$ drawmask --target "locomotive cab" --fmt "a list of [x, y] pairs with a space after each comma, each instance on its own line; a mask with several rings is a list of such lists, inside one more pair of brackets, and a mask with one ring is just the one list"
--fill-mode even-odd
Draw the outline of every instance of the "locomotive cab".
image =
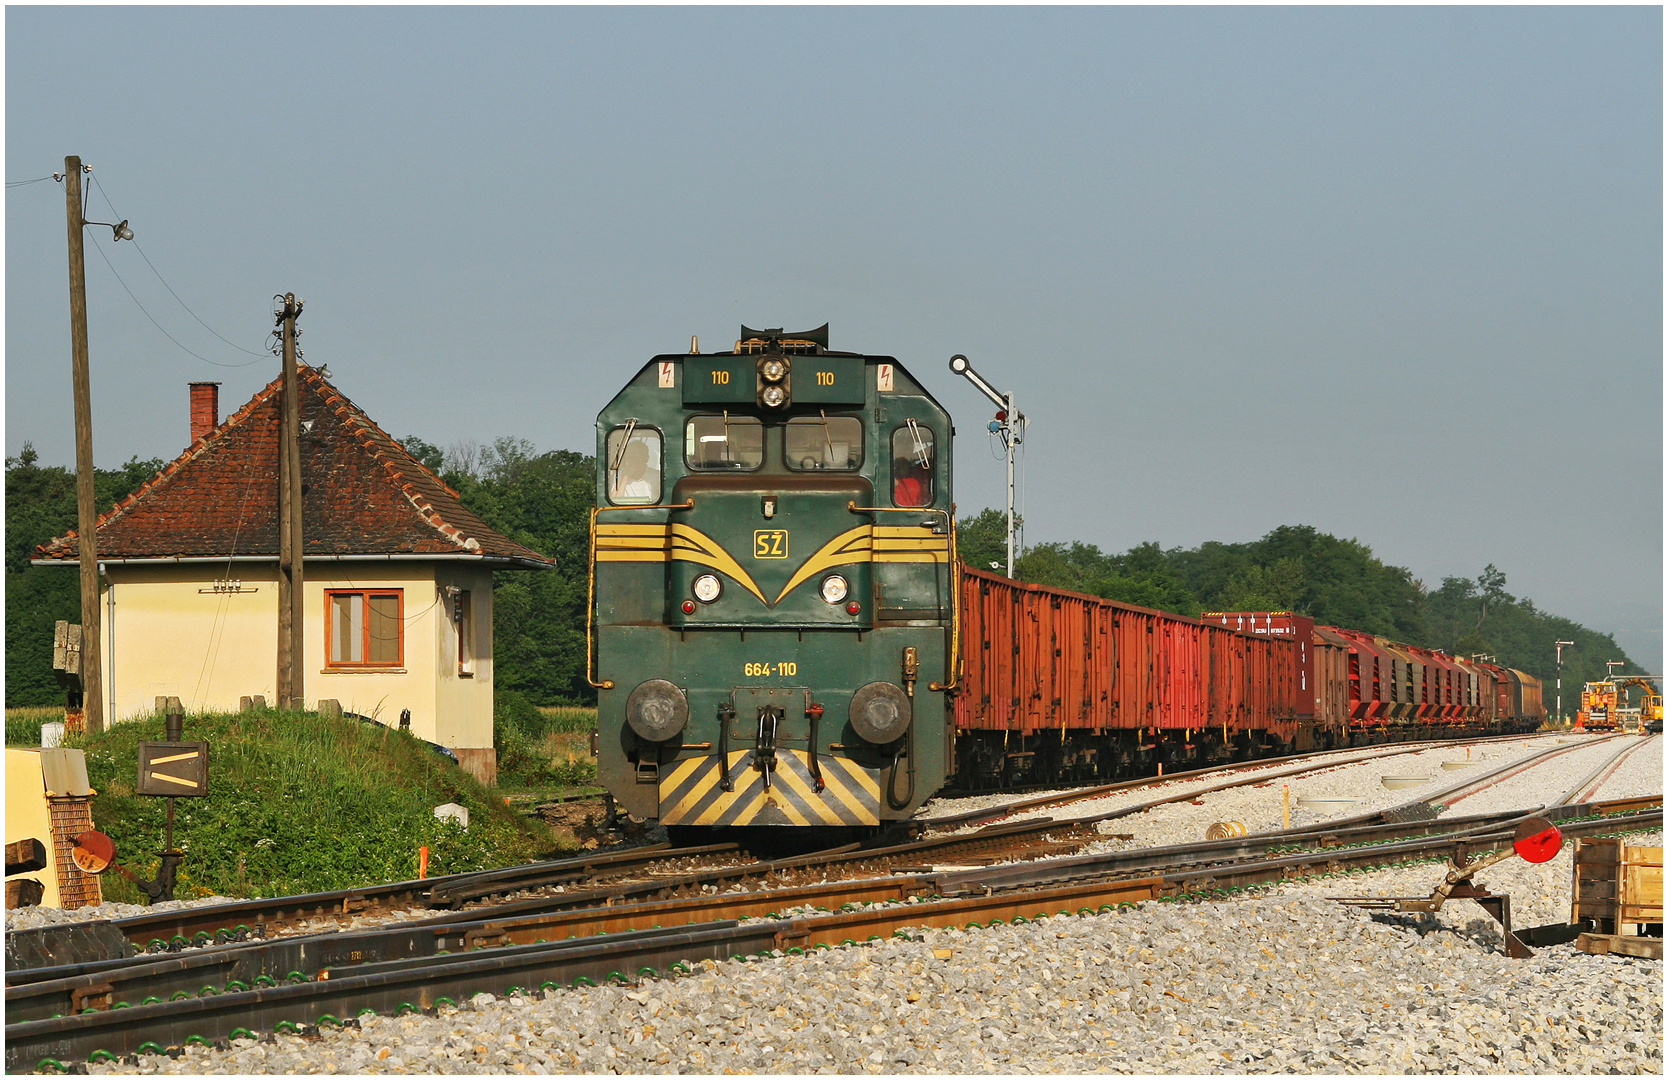
[[828, 350], [826, 328], [798, 335], [745, 329], [731, 353], [661, 355], [646, 365], [597, 417], [597, 499], [591, 539], [590, 679], [598, 689], [599, 779], [632, 816], [669, 825], [873, 826], [907, 816], [943, 784], [949, 763], [947, 701], [954, 684], [952, 635], [956, 593], [947, 414], [894, 359]]

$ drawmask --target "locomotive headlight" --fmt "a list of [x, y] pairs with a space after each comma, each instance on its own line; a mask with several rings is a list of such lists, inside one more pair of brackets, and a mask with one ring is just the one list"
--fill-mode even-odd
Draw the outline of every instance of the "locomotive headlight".
[[821, 596], [828, 604], [836, 604], [844, 600], [848, 594], [849, 586], [846, 578], [839, 574], [830, 574], [822, 580], [820, 587]]
[[903, 689], [891, 683], [877, 681], [864, 685], [853, 694], [850, 707], [850, 721], [857, 734], [871, 744], [884, 745], [894, 741], [904, 734], [911, 721], [910, 700]]
[[761, 367], [762, 377], [768, 382], [780, 382], [787, 373], [786, 363], [779, 359], [770, 359], [765, 361]]
[[763, 389], [761, 397], [764, 404], [770, 407], [779, 407], [784, 403], [786, 395], [784, 389], [779, 385], [769, 385]]
[[695, 579], [692, 585], [692, 591], [695, 597], [703, 603], [710, 604], [718, 599], [722, 590], [720, 579], [716, 575], [710, 574], [702, 574]]
[[652, 679], [639, 684], [632, 692], [626, 704], [626, 718], [633, 731], [645, 740], [659, 742], [673, 738], [683, 730], [688, 720], [688, 703], [682, 691], [674, 683], [659, 679]]

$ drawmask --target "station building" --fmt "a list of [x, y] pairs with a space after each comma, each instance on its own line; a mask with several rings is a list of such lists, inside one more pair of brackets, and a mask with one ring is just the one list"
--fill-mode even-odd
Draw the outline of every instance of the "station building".
[[[464, 507], [458, 495], [311, 367], [298, 368], [303, 513], [305, 637], [301, 687], [308, 706], [333, 698], [346, 710], [394, 726], [408, 709], [412, 734], [452, 749], [463, 766], [483, 781], [493, 781], [493, 572], [552, 569], [554, 561], [498, 533]], [[191, 383], [191, 444], [180, 456], [97, 521], [105, 713], [114, 722], [153, 712], [158, 697], [178, 697], [190, 711], [236, 711], [245, 696], [277, 700], [280, 378], [221, 423], [216, 383]], [[36, 565], [77, 566], [78, 539], [74, 531], [38, 548]]]

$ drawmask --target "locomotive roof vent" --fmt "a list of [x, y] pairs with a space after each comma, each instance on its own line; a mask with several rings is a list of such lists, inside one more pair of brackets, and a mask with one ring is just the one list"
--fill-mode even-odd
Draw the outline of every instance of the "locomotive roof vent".
[[734, 350], [736, 354], [755, 354], [775, 352], [793, 355], [817, 355], [826, 351], [829, 343], [829, 324], [825, 323], [821, 327], [803, 332], [785, 333], [781, 328], [767, 329], [753, 329], [743, 325]]

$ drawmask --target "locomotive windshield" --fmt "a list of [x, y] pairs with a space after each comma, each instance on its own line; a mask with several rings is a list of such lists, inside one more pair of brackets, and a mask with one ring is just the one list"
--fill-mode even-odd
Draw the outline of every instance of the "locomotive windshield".
[[687, 423], [685, 454], [688, 467], [695, 471], [736, 471], [757, 469], [763, 461], [763, 426], [757, 417], [725, 414], [692, 417]]
[[861, 467], [863, 454], [863, 426], [858, 418], [847, 416], [794, 417], [788, 421], [784, 434], [785, 461], [790, 469], [801, 471], [833, 470], [838, 471], [852, 471]]
[[617, 505], [649, 505], [657, 502], [660, 494], [662, 442], [660, 432], [652, 428], [640, 427], [633, 421], [624, 426], [610, 431], [607, 441], [609, 501]]

